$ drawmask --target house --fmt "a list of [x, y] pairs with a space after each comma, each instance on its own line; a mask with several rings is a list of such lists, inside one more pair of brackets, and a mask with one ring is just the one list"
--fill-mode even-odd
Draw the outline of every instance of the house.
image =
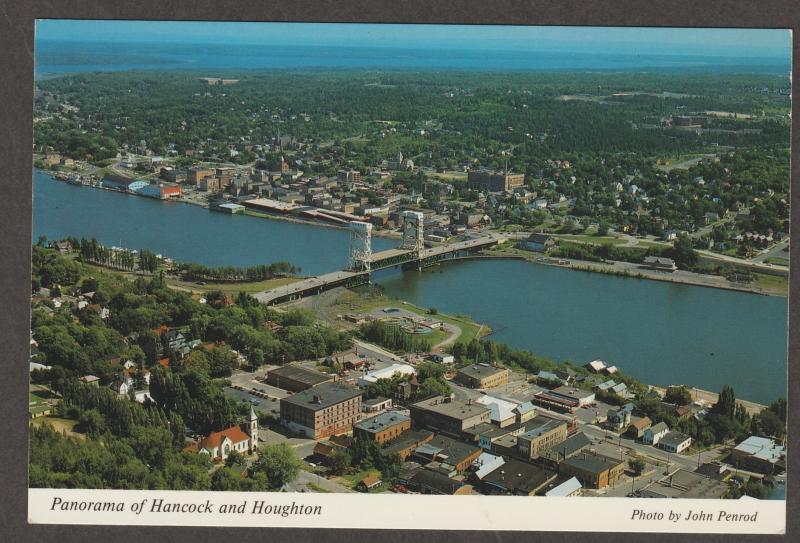
[[688, 448], [692, 442], [692, 438], [689, 436], [680, 432], [674, 431], [670, 431], [658, 440], [657, 447], [671, 453], [679, 453]]
[[379, 487], [382, 483], [382, 480], [376, 475], [372, 474], [365, 477], [359, 482], [357, 486], [359, 490], [366, 492], [372, 489]]
[[92, 375], [86, 375], [82, 377], [81, 376], [80, 380], [87, 384], [97, 387], [99, 387], [100, 378], [96, 376]]
[[441, 354], [436, 353], [432, 354], [429, 357], [432, 361], [446, 365], [453, 365], [455, 361], [454, 355], [443, 353]]
[[617, 431], [627, 427], [630, 423], [634, 406], [631, 402], [621, 407], [614, 409], [610, 409], [607, 413], [606, 426]]
[[669, 431], [668, 427], [665, 422], [660, 422], [644, 430], [642, 440], [646, 444], [657, 445], [660, 439], [664, 437]]
[[528, 238], [520, 242], [519, 247], [526, 250], [537, 252], [548, 252], [556, 247], [556, 240], [551, 235], [540, 233], [532, 233]]
[[607, 368], [605, 363], [601, 360], [597, 359], [589, 362], [583, 366], [593, 373], [600, 373]]
[[652, 420], [648, 417], [631, 417], [629, 425], [626, 431], [626, 435], [638, 439], [642, 438], [645, 430], [649, 428], [652, 424]]
[[643, 262], [643, 267], [649, 268], [654, 270], [661, 271], [673, 272], [677, 270], [677, 267], [673, 259], [663, 257], [647, 256]]

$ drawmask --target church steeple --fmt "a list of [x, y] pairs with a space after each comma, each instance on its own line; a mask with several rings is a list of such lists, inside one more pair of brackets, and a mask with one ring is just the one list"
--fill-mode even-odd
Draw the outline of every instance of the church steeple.
[[249, 429], [248, 433], [250, 437], [250, 451], [255, 452], [257, 448], [258, 444], [258, 417], [254, 410], [252, 406], [250, 407], [249, 422]]

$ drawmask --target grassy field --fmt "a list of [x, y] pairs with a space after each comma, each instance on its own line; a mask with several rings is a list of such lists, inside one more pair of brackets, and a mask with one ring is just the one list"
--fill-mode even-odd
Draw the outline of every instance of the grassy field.
[[588, 243], [598, 245], [604, 244], [621, 245], [626, 245], [627, 240], [618, 238], [613, 236], [601, 236], [581, 234], [577, 235], [573, 234], [560, 234], [557, 236], [565, 241], [574, 241]]
[[[462, 330], [457, 342], [468, 342], [475, 338], [489, 333], [490, 329], [475, 322], [470, 317], [457, 315], [456, 316], [439, 313], [432, 315], [428, 310], [409, 303], [384, 297], [369, 297], [350, 292], [344, 294], [337, 299], [336, 304], [346, 307], [348, 312], [359, 313], [367, 313], [375, 309], [382, 309], [390, 307], [400, 307], [407, 311], [432, 318], [453, 325]], [[434, 344], [446, 339], [447, 333], [439, 331], [423, 336]]]
[[766, 259], [765, 258], [765, 262], [770, 264], [774, 264], [784, 266], [789, 266], [789, 261], [787, 258], [775, 257], [770, 257]]
[[85, 435], [74, 430], [74, 428], [78, 421], [68, 419], [50, 416], [46, 416], [44, 417], [40, 417], [32, 420], [31, 423], [36, 426], [40, 426], [44, 424], [48, 424], [56, 430], [69, 436], [85, 439]]
[[756, 285], [765, 290], [773, 292], [778, 292], [784, 295], [788, 293], [788, 278], [774, 275], [757, 273], [753, 273], [754, 281]]

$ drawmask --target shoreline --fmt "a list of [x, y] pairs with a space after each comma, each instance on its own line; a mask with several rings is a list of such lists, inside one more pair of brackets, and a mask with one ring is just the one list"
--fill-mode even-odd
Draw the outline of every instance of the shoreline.
[[[280, 220], [313, 226], [332, 228], [342, 230], [347, 230], [347, 227], [328, 223], [324, 221], [320, 221], [292, 216], [283, 216], [266, 213], [255, 212], [248, 210], [241, 214], [258, 219]], [[151, 200], [162, 202], [170, 202], [189, 205], [206, 209], [211, 212], [210, 204], [182, 197], [177, 199], [168, 199], [164, 200], [129, 192], [102, 187], [98, 185], [82, 184], [79, 188], [84, 188], [97, 189], [125, 195], [141, 197]], [[373, 231], [372, 236], [383, 237], [393, 239], [402, 239], [402, 235], [398, 233], [394, 232]], [[34, 170], [38, 171], [49, 177], [53, 181], [66, 184], [66, 182], [55, 178], [55, 173], [50, 171], [34, 168]]]
[[[703, 274], [681, 270], [673, 272], [661, 272], [644, 268], [637, 264], [619, 261], [596, 262], [572, 259], [557, 259], [538, 253], [529, 255], [518, 253], [505, 253], [501, 249], [500, 253], [519, 258], [535, 264], [559, 268], [621, 277], [625, 278], [651, 280], [731, 291], [757, 295], [788, 298], [788, 292], [766, 289], [759, 287], [733, 284], [722, 276]], [[559, 260], [567, 263], [559, 265]], [[543, 258], [551, 261], [539, 260]]]

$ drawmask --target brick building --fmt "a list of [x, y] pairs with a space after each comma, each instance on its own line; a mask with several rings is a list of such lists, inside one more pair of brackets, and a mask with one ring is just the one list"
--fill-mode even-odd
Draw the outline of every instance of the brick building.
[[404, 432], [411, 429], [411, 419], [399, 413], [390, 411], [378, 415], [364, 420], [357, 423], [353, 426], [353, 438], [374, 441], [382, 444], [397, 438]]
[[507, 383], [510, 371], [504, 368], [500, 368], [486, 364], [476, 364], [468, 366], [459, 369], [456, 377], [456, 381], [465, 386], [472, 388], [483, 389], [495, 387]]
[[280, 400], [280, 415], [281, 423], [292, 431], [300, 433], [310, 438], [319, 439], [339, 433], [349, 432], [352, 428], [353, 424], [358, 421], [361, 411], [361, 392], [358, 388], [338, 382], [322, 384], [310, 389], [289, 396]]

